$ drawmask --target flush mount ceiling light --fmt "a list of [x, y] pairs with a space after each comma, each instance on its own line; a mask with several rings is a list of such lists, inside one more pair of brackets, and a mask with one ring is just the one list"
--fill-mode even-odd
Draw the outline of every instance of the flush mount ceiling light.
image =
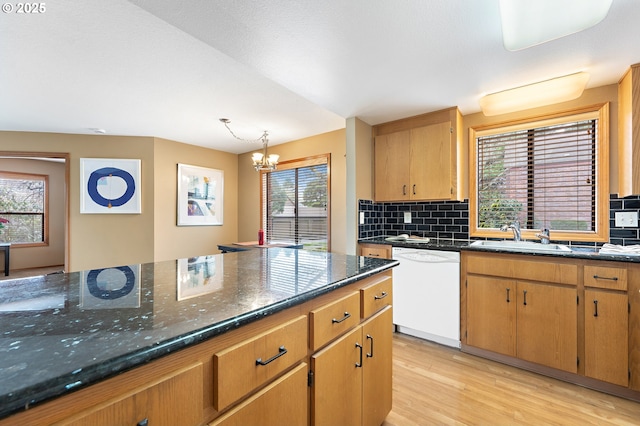
[[583, 92], [590, 75], [585, 72], [579, 72], [577, 73], [511, 89], [487, 95], [480, 99], [480, 105], [484, 115], [490, 116], [534, 108], [566, 101], [578, 98]]
[[605, 18], [609, 10], [613, 0], [500, 0], [500, 9], [502, 24], [504, 46], [507, 50], [516, 51], [543, 43], [581, 31], [597, 24]]
[[268, 155], [267, 151], [268, 143], [268, 132], [264, 131], [261, 137], [254, 140], [249, 140], [238, 137], [231, 129], [229, 126], [231, 120], [224, 118], [220, 118], [219, 121], [222, 122], [233, 137], [244, 142], [261, 142], [263, 146], [263, 153], [257, 152], [252, 154], [253, 165], [256, 171], [272, 171], [276, 169], [279, 158], [279, 155], [273, 154]]

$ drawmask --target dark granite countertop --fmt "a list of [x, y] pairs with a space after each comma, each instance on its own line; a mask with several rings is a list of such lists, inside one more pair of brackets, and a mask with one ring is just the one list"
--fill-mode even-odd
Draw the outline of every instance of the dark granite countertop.
[[387, 236], [381, 236], [369, 238], [361, 239], [357, 242], [361, 243], [378, 244], [390, 245], [394, 247], [399, 247], [425, 249], [447, 251], [460, 251], [461, 248], [468, 246], [469, 242], [468, 240], [437, 239], [431, 239], [427, 242], [412, 242], [390, 241], [386, 240]]
[[164, 355], [223, 333], [395, 266], [397, 261], [301, 250], [274, 248], [205, 256], [194, 258], [30, 278], [0, 281], [0, 418], [122, 372]]
[[508, 254], [522, 254], [536, 256], [575, 258], [594, 260], [623, 262], [632, 263], [640, 263], [640, 255], [610, 254], [600, 253], [596, 248], [590, 247], [581, 247], [571, 246], [571, 251], [545, 252], [520, 251], [515, 249], [504, 249], [493, 247], [479, 247], [469, 245], [474, 241], [462, 240], [444, 240], [432, 239], [428, 242], [424, 243], [388, 241], [386, 236], [381, 236], [363, 239], [359, 239], [359, 243], [381, 244], [397, 247], [450, 251], [463, 251], [461, 250], [490, 252]]

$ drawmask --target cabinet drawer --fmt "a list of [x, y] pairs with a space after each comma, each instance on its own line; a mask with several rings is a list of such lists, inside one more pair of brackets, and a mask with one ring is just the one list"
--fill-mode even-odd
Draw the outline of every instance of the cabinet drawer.
[[351, 328], [360, 323], [360, 296], [358, 292], [354, 292], [336, 301], [310, 312], [310, 342], [312, 350], [316, 350], [320, 347]]
[[306, 363], [302, 363], [293, 370], [277, 380], [220, 418], [213, 422], [208, 426], [234, 426], [257, 425], [265, 426], [290, 425], [306, 425], [308, 418], [308, 394], [307, 375], [308, 369]]
[[391, 246], [387, 245], [362, 244], [360, 245], [360, 255], [367, 257], [375, 257], [384, 258], [388, 259], [391, 258]]
[[544, 259], [531, 259], [531, 256], [525, 255], [505, 255], [492, 253], [488, 254], [468, 253], [466, 257], [467, 273], [520, 279], [532, 281], [550, 282], [554, 283], [572, 285], [577, 285], [578, 277], [578, 265], [564, 262], [551, 261]]
[[301, 316], [278, 327], [269, 330], [257, 336], [215, 354], [213, 358], [214, 370], [214, 408], [219, 411], [225, 408], [229, 405], [279, 374], [305, 357], [307, 353], [307, 316]]
[[[88, 410], [79, 413], [54, 425], [77, 426], [89, 425], [96, 426], [129, 425], [142, 424], [145, 420], [151, 425], [201, 424], [202, 420], [203, 400], [203, 365], [199, 363], [187, 367], [153, 381], [143, 388], [95, 406]], [[104, 395], [110, 395], [107, 390]]]
[[392, 304], [392, 278], [388, 276], [386, 277], [382, 277], [377, 281], [365, 287], [360, 290], [361, 301], [361, 318], [367, 318], [387, 306]]
[[605, 266], [600, 266], [586, 265], [584, 268], [584, 286], [589, 287], [627, 291], [627, 270], [625, 267]]

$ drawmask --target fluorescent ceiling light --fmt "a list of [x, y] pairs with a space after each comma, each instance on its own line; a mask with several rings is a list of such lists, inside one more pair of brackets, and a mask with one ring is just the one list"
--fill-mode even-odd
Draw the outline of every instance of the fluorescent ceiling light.
[[507, 90], [487, 95], [480, 99], [480, 105], [484, 115], [490, 116], [513, 112], [568, 101], [580, 97], [589, 79], [589, 74], [584, 71], [573, 74]]
[[605, 18], [609, 10], [613, 0], [500, 0], [500, 7], [504, 45], [507, 50], [516, 51], [578, 32], [594, 26]]

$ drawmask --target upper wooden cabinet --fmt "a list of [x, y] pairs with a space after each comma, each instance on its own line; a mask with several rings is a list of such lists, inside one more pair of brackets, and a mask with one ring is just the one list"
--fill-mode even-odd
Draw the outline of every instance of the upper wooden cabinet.
[[374, 180], [375, 184], [374, 197], [376, 201], [438, 200], [458, 199], [461, 195], [458, 189], [458, 149], [462, 119], [457, 107], [450, 109], [374, 126]]
[[618, 176], [619, 184], [618, 195], [622, 197], [640, 194], [640, 63], [631, 67], [619, 82], [618, 89]]

